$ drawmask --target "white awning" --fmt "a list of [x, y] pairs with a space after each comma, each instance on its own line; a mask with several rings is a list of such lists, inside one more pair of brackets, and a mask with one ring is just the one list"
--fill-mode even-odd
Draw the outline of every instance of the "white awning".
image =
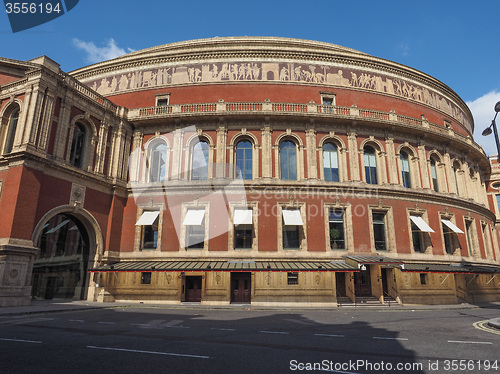
[[420, 231], [425, 232], [434, 232], [434, 230], [419, 216], [410, 216], [411, 221], [418, 227]]
[[158, 216], [159, 215], [159, 211], [145, 211], [138, 220], [135, 225], [139, 226], [144, 225], [153, 225], [153, 224]]
[[283, 210], [282, 213], [284, 221], [284, 225], [287, 226], [302, 226], [303, 224], [302, 218], [299, 210]]
[[463, 234], [464, 232], [455, 225], [455, 224], [450, 221], [445, 219], [441, 219], [442, 223], [443, 223], [454, 232]]
[[184, 225], [190, 225], [188, 226], [195, 225], [201, 225], [203, 221], [205, 214], [205, 210], [197, 210], [191, 209], [193, 210], [188, 210], [184, 219], [183, 224]]
[[252, 224], [253, 222], [253, 210], [235, 209], [233, 219], [234, 217], [234, 225]]

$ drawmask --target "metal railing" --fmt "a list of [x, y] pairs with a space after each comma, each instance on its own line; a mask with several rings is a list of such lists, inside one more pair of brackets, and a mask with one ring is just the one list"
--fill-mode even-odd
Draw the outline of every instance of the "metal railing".
[[[399, 114], [393, 111], [387, 112], [361, 108], [354, 105], [349, 107], [326, 105], [312, 103], [274, 103], [267, 100], [263, 102], [225, 102], [221, 100], [215, 103], [176, 104], [165, 106], [159, 106], [131, 109], [127, 112], [129, 120], [136, 121], [173, 116], [199, 114], [234, 114], [238, 113], [245, 114], [294, 114], [306, 113], [310, 115], [325, 117], [332, 116], [337, 118], [373, 120], [399, 124], [414, 127], [421, 127], [427, 131], [446, 136], [454, 137], [459, 141], [467, 144], [483, 154], [485, 153], [480, 146], [473, 142], [471, 138], [452, 129], [435, 123], [429, 122], [425, 117], [417, 118]], [[74, 87], [100, 103], [107, 99], [96, 94], [85, 86], [78, 85]]]

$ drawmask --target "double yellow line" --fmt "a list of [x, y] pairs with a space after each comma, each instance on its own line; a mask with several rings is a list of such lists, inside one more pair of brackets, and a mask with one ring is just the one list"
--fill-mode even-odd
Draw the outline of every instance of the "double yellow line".
[[491, 327], [488, 326], [488, 320], [482, 320], [484, 321], [480, 321], [473, 323], [473, 326], [477, 329], [491, 333], [493, 333], [499, 335], [500, 335], [500, 330], [495, 328]]

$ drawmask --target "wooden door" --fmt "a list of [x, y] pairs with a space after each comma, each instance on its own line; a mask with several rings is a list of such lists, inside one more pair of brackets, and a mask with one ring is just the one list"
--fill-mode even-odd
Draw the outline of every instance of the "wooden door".
[[202, 281], [202, 277], [200, 276], [187, 276], [186, 279], [186, 284], [185, 301], [188, 302], [201, 302]]
[[346, 291], [345, 274], [344, 272], [337, 272], [335, 273], [336, 287], [336, 293], [337, 297], [346, 297], [347, 295]]
[[251, 303], [251, 273], [247, 273], [243, 272], [244, 273], [231, 273], [231, 302], [240, 303]]
[[371, 296], [371, 292], [370, 271], [368, 265], [366, 270], [362, 270], [358, 272], [354, 273], [354, 278], [355, 292], [356, 296]]

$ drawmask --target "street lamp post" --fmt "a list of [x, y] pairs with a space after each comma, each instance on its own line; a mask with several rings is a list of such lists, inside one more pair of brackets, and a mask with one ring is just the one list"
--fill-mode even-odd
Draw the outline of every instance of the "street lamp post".
[[483, 136], [487, 136], [491, 134], [492, 132], [492, 127], [493, 129], [494, 135], [496, 143], [497, 151], [497, 159], [500, 160], [500, 145], [497, 128], [496, 125], [496, 118], [498, 114], [500, 111], [500, 101], [495, 104], [495, 105], [494, 109], [496, 113], [489, 127], [486, 128], [482, 133]]

